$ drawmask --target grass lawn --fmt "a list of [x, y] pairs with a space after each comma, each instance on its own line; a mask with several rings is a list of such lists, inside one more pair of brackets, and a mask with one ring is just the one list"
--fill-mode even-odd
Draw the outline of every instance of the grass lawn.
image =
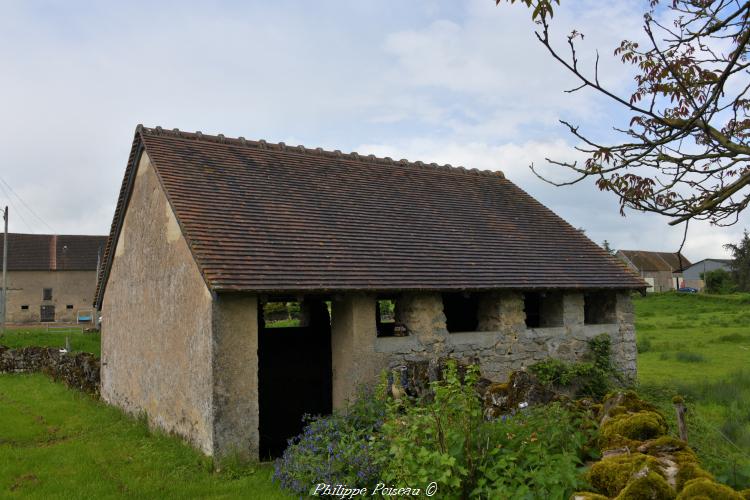
[[638, 346], [638, 375], [641, 392], [659, 404], [669, 417], [673, 419], [672, 396], [676, 394], [684, 395], [689, 405], [688, 421], [690, 442], [699, 453], [709, 469], [721, 480], [736, 487], [750, 487], [750, 295], [742, 294], [724, 296], [666, 293], [635, 299]]
[[0, 339], [0, 345], [3, 345], [14, 348], [30, 346], [54, 347], [61, 348], [65, 347], [65, 340], [66, 336], [70, 338], [71, 351], [79, 351], [92, 353], [100, 358], [100, 333], [83, 333], [77, 332], [71, 333], [53, 332], [47, 332], [45, 328], [41, 327], [32, 328], [28, 327], [15, 327], [7, 329], [4, 335]]
[[0, 375], [0, 498], [253, 498], [264, 499], [287, 498], [271, 480], [272, 467], [267, 464], [241, 467], [224, 464], [220, 472], [214, 472], [212, 461], [181, 442], [178, 438], [150, 431], [144, 422], [128, 417], [121, 412], [83, 394], [51, 381], [44, 375]]

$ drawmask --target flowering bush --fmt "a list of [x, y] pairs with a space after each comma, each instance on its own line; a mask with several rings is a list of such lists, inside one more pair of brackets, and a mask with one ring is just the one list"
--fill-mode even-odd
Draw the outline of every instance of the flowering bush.
[[306, 497], [317, 483], [325, 483], [333, 485], [342, 484], [352, 487], [373, 487], [378, 481], [380, 470], [376, 460], [383, 442], [373, 438], [382, 425], [385, 414], [385, 399], [370, 392], [363, 391], [352, 405], [346, 411], [328, 416], [310, 419], [302, 434], [290, 440], [289, 445], [282, 456], [275, 463], [274, 481], [278, 481], [282, 487], [290, 490]]

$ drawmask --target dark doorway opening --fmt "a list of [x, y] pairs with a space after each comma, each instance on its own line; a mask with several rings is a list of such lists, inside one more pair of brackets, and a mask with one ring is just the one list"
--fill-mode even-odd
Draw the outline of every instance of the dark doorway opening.
[[[259, 377], [259, 412], [260, 458], [266, 459], [280, 456], [286, 447], [289, 439], [299, 434], [304, 427], [303, 415], [329, 415], [332, 410], [331, 324], [328, 305], [323, 299], [307, 298], [299, 303], [299, 326], [282, 327], [266, 325], [263, 313], [264, 307], [259, 307], [259, 340], [258, 355]], [[288, 297], [274, 298], [268, 302], [291, 302]]]
[[55, 322], [55, 305], [41, 305], [40, 308], [40, 322]]

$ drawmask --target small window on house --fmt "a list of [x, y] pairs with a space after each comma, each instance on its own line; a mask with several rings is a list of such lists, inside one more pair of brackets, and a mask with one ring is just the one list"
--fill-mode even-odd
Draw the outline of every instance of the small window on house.
[[75, 307], [74, 306], [69, 304], [67, 306], [66, 304], [66, 309], [71, 310]]
[[396, 297], [379, 297], [376, 301], [376, 328], [378, 337], [401, 337], [409, 335], [406, 328], [397, 318]]
[[44, 288], [43, 291], [43, 300], [52, 300], [52, 288]]
[[263, 304], [263, 318], [265, 328], [275, 328], [296, 327], [300, 326], [300, 303], [296, 301], [269, 300]]
[[29, 309], [29, 305], [21, 305], [21, 310], [27, 310]]
[[526, 317], [525, 323], [528, 328], [541, 328], [563, 326], [563, 299], [561, 293], [549, 292], [529, 292], [524, 295], [524, 309]]
[[446, 327], [449, 333], [460, 332], [472, 332], [477, 330], [478, 324], [478, 298], [477, 294], [467, 293], [446, 293], [442, 295], [443, 301], [443, 310], [446, 317]]
[[592, 292], [584, 294], [584, 324], [607, 324], [616, 322], [616, 298], [614, 293], [610, 292]]

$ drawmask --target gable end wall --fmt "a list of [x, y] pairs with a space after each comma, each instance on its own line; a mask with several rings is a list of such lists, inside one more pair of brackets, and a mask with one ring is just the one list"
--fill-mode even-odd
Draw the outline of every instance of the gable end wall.
[[144, 152], [139, 163], [131, 197], [114, 254], [110, 273], [102, 303], [102, 373], [101, 392], [103, 399], [133, 414], [147, 414], [150, 424], [184, 437], [208, 455], [213, 452], [213, 376], [211, 367], [212, 353], [212, 308], [213, 298], [200, 273], [148, 157]]

